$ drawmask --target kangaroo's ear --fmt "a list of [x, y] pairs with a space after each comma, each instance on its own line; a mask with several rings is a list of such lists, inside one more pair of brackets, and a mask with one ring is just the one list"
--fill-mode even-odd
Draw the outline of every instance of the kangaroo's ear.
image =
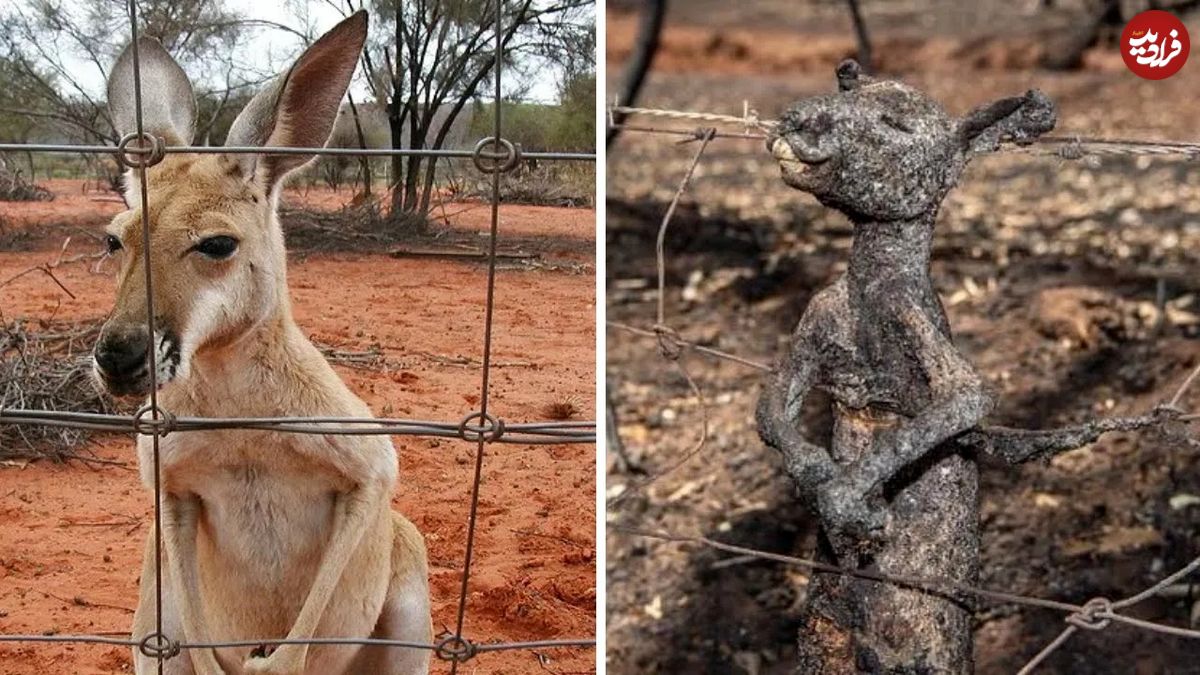
[[874, 83], [876, 80], [864, 72], [861, 66], [856, 60], [848, 58], [843, 60], [837, 67], [835, 72], [838, 85], [839, 91], [851, 91], [866, 85]]
[[[168, 145], [185, 145], [192, 143], [196, 118], [196, 104], [192, 86], [187, 75], [156, 38], [140, 37], [137, 42], [141, 89], [143, 129], [150, 134], [162, 136]], [[122, 51], [110, 73], [107, 85], [108, 107], [116, 132], [122, 136], [137, 131], [133, 49], [132, 43]]]
[[1020, 144], [1029, 143], [1039, 136], [1053, 129], [1056, 123], [1056, 109], [1052, 101], [1039, 90], [1029, 90], [1024, 96], [1004, 98], [976, 108], [958, 122], [957, 131], [964, 150], [970, 153], [996, 151], [1001, 140], [1013, 141]]
[[[341, 101], [347, 90], [367, 35], [368, 20], [366, 11], [360, 10], [341, 22], [309, 47], [289, 70], [251, 100], [233, 122], [226, 141], [226, 146], [277, 147], [323, 147], [329, 138]], [[232, 156], [240, 163], [244, 175], [262, 181], [268, 192], [278, 186], [285, 175], [312, 160], [314, 155], [292, 155], [249, 154]]]

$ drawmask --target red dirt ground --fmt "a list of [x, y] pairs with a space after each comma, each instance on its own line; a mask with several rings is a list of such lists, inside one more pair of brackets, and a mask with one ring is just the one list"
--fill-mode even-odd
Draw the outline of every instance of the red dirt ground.
[[[97, 469], [41, 463], [0, 467], [0, 634], [119, 634], [130, 629], [142, 544], [152, 521], [151, 500], [137, 480], [132, 442], [108, 436], [92, 445], [97, 454], [130, 465]], [[379, 345], [389, 362], [383, 370], [338, 369], [377, 414], [457, 421], [477, 405], [486, 268], [480, 264], [343, 253], [319, 253], [290, 261], [290, 278], [298, 322], [316, 340], [352, 351]], [[592, 445], [527, 446], [505, 445], [487, 450], [466, 627], [468, 637], [486, 642], [595, 636], [595, 465]], [[501, 268], [497, 277], [491, 410], [509, 421], [544, 419], [544, 406], [570, 400], [580, 410], [576, 418], [594, 418], [595, 269], [585, 274]], [[393, 503], [424, 531], [429, 546], [435, 632], [454, 626], [464, 550], [474, 446], [461, 442], [403, 437], [394, 439], [401, 459], [401, 479]], [[11, 231], [49, 225], [22, 252], [0, 251], [0, 283], [26, 268], [54, 260], [70, 225], [93, 232], [122, 206], [117, 202], [94, 201], [77, 180], [48, 183], [59, 196], [53, 203], [0, 204], [0, 218]], [[112, 274], [94, 274], [81, 262], [59, 266], [54, 273], [76, 297], [71, 299], [47, 276], [33, 273], [0, 287], [0, 311], [4, 316], [88, 320], [102, 317], [112, 301]], [[23, 644], [0, 646], [0, 674], [131, 672], [129, 650], [122, 647]], [[503, 206], [500, 232], [594, 241], [594, 210]], [[488, 653], [467, 664], [466, 673], [595, 672], [595, 651], [579, 649]], [[489, 212], [486, 206], [468, 211], [454, 226], [484, 230]], [[329, 205], [336, 196], [313, 191], [305, 198], [293, 192], [287, 200]], [[76, 235], [66, 256], [91, 252], [98, 244]]]

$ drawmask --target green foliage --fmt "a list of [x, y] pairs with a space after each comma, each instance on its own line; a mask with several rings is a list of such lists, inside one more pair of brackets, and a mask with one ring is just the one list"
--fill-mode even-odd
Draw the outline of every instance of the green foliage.
[[578, 74], [570, 78], [562, 88], [560, 96], [560, 116], [556, 124], [550, 131], [550, 148], [565, 151], [590, 152], [595, 150], [596, 124], [596, 77], [594, 72]]
[[34, 135], [38, 128], [39, 121], [33, 117], [22, 113], [26, 106], [24, 94], [29, 85], [22, 69], [13, 63], [11, 59], [0, 56], [0, 142], [25, 142]]
[[[559, 116], [558, 106], [504, 101], [501, 106], [503, 136], [515, 143], [520, 143], [525, 150], [541, 150], [547, 147], [548, 141], [547, 131], [551, 121]], [[493, 132], [495, 106], [491, 103], [482, 103], [478, 108], [472, 122], [470, 137], [477, 138], [491, 136]]]
[[[94, 85], [105, 80], [112, 61], [130, 38], [126, 2], [111, 0], [11, 0], [0, 3], [0, 115], [19, 114], [34, 120], [34, 130], [15, 128], [13, 121], [0, 117], [0, 134], [25, 132], [26, 138], [109, 143], [117, 141], [101, 90]], [[247, 67], [244, 55], [237, 51], [248, 24], [236, 5], [225, 0], [138, 0], [142, 34], [158, 38], [186, 70], [197, 89], [200, 111], [198, 122], [199, 138], [223, 138], [231, 119], [228, 108], [237, 103], [244, 84], [255, 81], [259, 75]], [[224, 107], [220, 104], [228, 91], [232, 94]]]
[[244, 88], [238, 93], [231, 93], [222, 106], [223, 92], [202, 92], [197, 95], [197, 115], [198, 119], [196, 143], [204, 145], [223, 145], [231, 125], [238, 114], [250, 100], [255, 92], [255, 88]]
[[[560, 104], [554, 105], [505, 101], [501, 106], [503, 136], [521, 145], [525, 151], [557, 151], [590, 152], [595, 150], [595, 74], [589, 73], [572, 78], [564, 87]], [[480, 105], [471, 125], [471, 137], [478, 138], [493, 135], [494, 106], [488, 102]]]

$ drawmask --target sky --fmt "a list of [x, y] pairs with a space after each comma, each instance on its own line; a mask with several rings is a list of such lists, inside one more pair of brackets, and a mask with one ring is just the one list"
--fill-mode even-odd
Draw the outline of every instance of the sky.
[[[340, 12], [323, 0], [257, 0], [246, 3], [241, 12], [246, 18], [265, 20], [304, 29], [304, 19], [297, 16], [297, 7], [302, 8], [316, 35], [323, 33], [343, 18]], [[248, 38], [240, 51], [246, 66], [261, 71], [279, 72], [288, 66], [301, 47], [300, 38], [284, 31], [270, 28], [257, 28], [247, 33]], [[557, 100], [561, 70], [555, 63], [540, 63], [530, 70], [540, 75], [525, 82], [519, 82], [512, 76], [504, 89], [506, 95], [527, 85], [528, 89], [521, 98], [533, 102], [551, 103]], [[72, 68], [82, 86], [101, 99], [105, 88], [103, 77], [95, 66], [78, 56], [65, 55], [68, 63], [78, 68]], [[365, 85], [357, 81], [350, 89], [357, 101], [370, 98]], [[235, 7], [240, 0], [227, 0], [227, 6]], [[189, 72], [194, 81], [200, 79], [200, 74]], [[202, 82], [196, 81], [197, 90], [206, 88]]]

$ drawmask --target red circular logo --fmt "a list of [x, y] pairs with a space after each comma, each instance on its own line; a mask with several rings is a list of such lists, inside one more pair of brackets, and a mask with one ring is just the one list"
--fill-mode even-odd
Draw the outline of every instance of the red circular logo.
[[1172, 76], [1182, 68], [1188, 57], [1190, 49], [1190, 40], [1187, 30], [1182, 22], [1169, 12], [1160, 10], [1148, 10], [1140, 13], [1130, 20], [1123, 30], [1120, 41], [1121, 54], [1127, 67], [1139, 77], [1152, 80], [1160, 80]]

